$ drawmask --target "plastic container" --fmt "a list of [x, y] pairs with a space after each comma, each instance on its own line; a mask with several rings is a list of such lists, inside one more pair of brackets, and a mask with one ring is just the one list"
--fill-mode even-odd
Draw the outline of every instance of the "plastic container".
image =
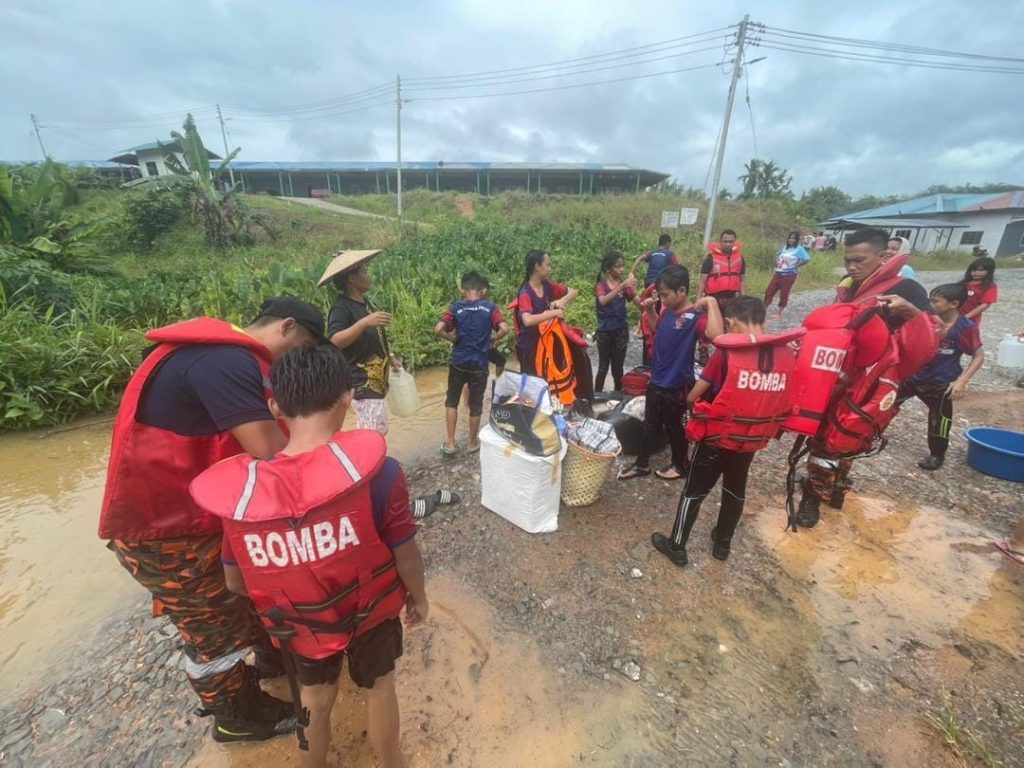
[[968, 442], [967, 461], [970, 466], [983, 473], [1015, 482], [1024, 482], [1024, 432], [988, 427], [972, 427], [965, 430], [965, 436]]
[[568, 444], [562, 441], [560, 451], [550, 456], [531, 455], [503, 438], [489, 423], [480, 430], [481, 505], [529, 533], [543, 533], [557, 530], [563, 464]]
[[1020, 368], [1024, 368], [1024, 340], [1020, 337], [1010, 334], [1006, 334], [999, 344], [997, 360], [998, 364], [1003, 367]]
[[393, 415], [400, 417], [407, 417], [412, 415], [420, 409], [420, 400], [413, 375], [401, 367], [396, 371], [392, 371], [389, 380], [389, 388], [386, 398], [389, 409]]

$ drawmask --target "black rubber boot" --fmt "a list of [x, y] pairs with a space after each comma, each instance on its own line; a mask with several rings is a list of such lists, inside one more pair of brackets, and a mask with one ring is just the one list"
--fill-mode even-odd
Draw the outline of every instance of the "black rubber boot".
[[820, 521], [820, 499], [809, 491], [805, 485], [796, 514], [796, 524], [805, 528], [812, 528]]
[[720, 541], [717, 535], [717, 526], [711, 531], [712, 547], [712, 554], [714, 558], [720, 561], [726, 561], [730, 555], [731, 549], [731, 541]]
[[687, 565], [688, 561], [685, 547], [678, 546], [667, 536], [661, 533], [654, 533], [651, 537], [651, 542], [655, 549], [664, 555], [674, 564], [681, 567]]
[[943, 465], [944, 461], [944, 457], [940, 457], [931, 455], [923, 459], [918, 462], [918, 466], [924, 470], [933, 471], [940, 469]]

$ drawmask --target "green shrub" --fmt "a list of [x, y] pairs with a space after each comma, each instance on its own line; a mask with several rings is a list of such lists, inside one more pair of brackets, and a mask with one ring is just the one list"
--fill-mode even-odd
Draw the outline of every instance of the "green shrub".
[[145, 253], [151, 251], [157, 239], [169, 231], [188, 215], [188, 203], [186, 191], [183, 187], [156, 188], [143, 193], [133, 194], [125, 203], [122, 227], [124, 243], [129, 249]]

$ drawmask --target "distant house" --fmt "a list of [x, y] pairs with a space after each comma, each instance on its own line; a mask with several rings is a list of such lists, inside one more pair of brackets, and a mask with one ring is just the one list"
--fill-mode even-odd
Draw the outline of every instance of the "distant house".
[[[164, 153], [166, 148], [171, 149], [184, 166], [184, 162], [181, 149], [177, 142], [153, 142], [122, 151], [117, 156], [110, 158], [110, 162], [137, 166], [142, 177], [151, 177], [169, 174], [173, 172], [165, 166]], [[207, 154], [210, 160], [220, 160], [219, 156], [207, 150]]]
[[876, 226], [888, 230], [892, 236], [906, 237], [911, 242], [912, 250], [921, 251], [949, 250], [970, 252], [975, 247], [982, 247], [995, 257], [1005, 257], [1024, 253], [1024, 189], [1009, 192], [982, 194], [937, 194], [836, 217], [820, 225], [840, 233], [869, 226]]

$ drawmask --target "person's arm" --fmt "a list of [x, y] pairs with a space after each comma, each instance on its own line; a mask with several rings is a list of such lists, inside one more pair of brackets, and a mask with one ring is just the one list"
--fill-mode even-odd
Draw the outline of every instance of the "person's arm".
[[621, 293], [629, 288], [633, 288], [636, 283], [635, 277], [630, 276], [611, 289], [606, 291], [602, 294], [598, 288], [597, 295], [598, 302], [603, 306], [608, 304], [612, 301]]
[[378, 311], [369, 314], [346, 327], [333, 333], [330, 337], [330, 342], [339, 349], [343, 350], [355, 343], [368, 328], [390, 325], [392, 318], [391, 314], [383, 311]]
[[569, 304], [573, 302], [578, 296], [578, 291], [573, 288], [565, 286], [560, 286], [565, 292], [550, 302], [549, 306], [553, 309], [565, 310]]
[[687, 396], [687, 404], [691, 405], [703, 397], [706, 392], [710, 389], [710, 383], [702, 378], [698, 378], [698, 379], [690, 390]]
[[258, 459], [267, 459], [271, 458], [281, 451], [287, 444], [287, 439], [275, 420], [260, 420], [240, 424], [230, 428], [230, 432], [242, 447], [245, 452]]
[[637, 256], [629, 270], [629, 275], [634, 275], [637, 268], [641, 262], [645, 262], [649, 259], [650, 251], [644, 251]]
[[439, 321], [435, 326], [434, 331], [436, 335], [452, 343], [456, 342], [457, 337], [453, 329], [452, 329], [443, 321]]
[[958, 378], [948, 386], [947, 391], [951, 400], [958, 400], [965, 394], [969, 380], [973, 377], [982, 366], [984, 359], [984, 350], [979, 346], [974, 353], [968, 366]]
[[657, 297], [651, 296], [641, 302], [641, 306], [652, 330], [656, 330], [660, 317], [655, 308], [657, 303]]
[[740, 286], [739, 291], [740, 295], [745, 295], [745, 273], [746, 269], [745, 260], [741, 255], [740, 260]]
[[502, 319], [498, 324], [492, 337], [492, 345], [496, 344], [508, 334], [509, 328], [506, 322]]
[[238, 595], [248, 596], [248, 592], [240, 568], [236, 565], [226, 563], [222, 563], [223, 571], [226, 585], [228, 590]]
[[713, 339], [724, 333], [724, 323], [716, 298], [707, 296], [697, 302], [695, 306], [705, 309], [707, 317], [706, 326], [704, 334], [708, 340]]
[[560, 309], [551, 309], [535, 314], [529, 313], [523, 313], [520, 315], [521, 325], [525, 327], [533, 327], [551, 319], [564, 317], [564, 312]]
[[985, 311], [992, 306], [990, 303], [982, 303], [969, 312], [964, 315], [967, 319], [972, 320], [981, 315]]
[[408, 593], [408, 597], [406, 609], [406, 622], [408, 626], [414, 626], [422, 623], [427, 619], [429, 612], [429, 605], [425, 589], [425, 579], [422, 555], [415, 539], [411, 539], [392, 550], [398, 574]]

